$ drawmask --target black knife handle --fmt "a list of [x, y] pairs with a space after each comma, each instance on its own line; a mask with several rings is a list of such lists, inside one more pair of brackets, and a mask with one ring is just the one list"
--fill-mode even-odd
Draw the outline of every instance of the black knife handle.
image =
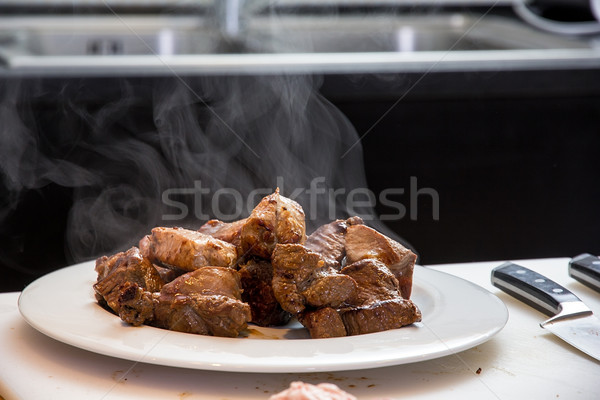
[[574, 257], [570, 262], [568, 270], [570, 276], [598, 291], [600, 291], [600, 258], [596, 256], [586, 253]]
[[493, 285], [510, 294], [522, 301], [550, 315], [555, 315], [559, 313], [561, 309], [561, 303], [576, 301], [581, 301], [578, 297], [562, 286], [540, 274], [524, 267], [510, 262], [507, 262], [493, 269], [491, 276], [491, 281]]

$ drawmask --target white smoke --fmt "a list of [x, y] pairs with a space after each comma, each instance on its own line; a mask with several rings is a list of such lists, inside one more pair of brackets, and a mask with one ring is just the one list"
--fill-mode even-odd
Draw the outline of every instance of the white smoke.
[[[68, 260], [75, 262], [122, 250], [134, 244], [155, 225], [176, 225], [196, 228], [215, 214], [244, 217], [255, 204], [240, 205], [239, 199], [259, 199], [256, 189], [263, 189], [262, 196], [280, 186], [283, 195], [291, 196], [305, 208], [309, 232], [330, 219], [349, 217], [345, 196], [331, 196], [337, 190], [346, 194], [356, 189], [367, 188], [360, 142], [354, 127], [340, 111], [319, 93], [321, 78], [316, 75], [282, 75], [178, 77], [131, 79], [71, 79], [52, 89], [32, 78], [25, 87], [19, 82], [5, 83], [0, 101], [0, 170], [4, 203], [0, 213], [0, 224], [14, 212], [23, 193], [50, 185], [71, 188], [72, 198], [64, 241]], [[371, 206], [365, 205], [352, 210], [370, 218], [371, 225], [378, 225]], [[179, 204], [185, 215], [175, 222], [165, 217], [173, 214], [173, 204]], [[316, 180], [327, 189], [314, 197], [308, 190]], [[240, 196], [220, 196], [216, 205], [215, 194], [227, 190]], [[38, 114], [41, 101], [49, 111], [41, 118]], [[174, 193], [170, 203], [165, 201], [165, 193]]]

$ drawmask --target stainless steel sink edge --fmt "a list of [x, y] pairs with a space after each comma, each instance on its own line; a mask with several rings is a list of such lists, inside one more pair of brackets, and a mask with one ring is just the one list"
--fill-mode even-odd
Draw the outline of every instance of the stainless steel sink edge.
[[150, 56], [91, 57], [87, 56], [53, 57], [17, 56], [10, 59], [5, 69], [0, 68], [0, 74], [19, 76], [54, 76], [75, 75], [86, 76], [119, 75], [123, 76], [212, 74], [219, 75], [236, 74], [361, 73], [395, 73], [408, 72], [427, 73], [469, 71], [536, 70], [550, 69], [554, 70], [600, 68], [600, 51], [585, 49], [549, 50], [488, 51], [396, 53], [337, 53], [275, 54], [224, 54], [220, 55]]
[[133, 75], [187, 73], [323, 73], [409, 71], [462, 71], [488, 69], [595, 68], [600, 67], [600, 50], [593, 38], [565, 38], [538, 31], [514, 20], [496, 16], [482, 17], [454, 14], [414, 17], [380, 16], [370, 19], [350, 17], [290, 17], [258, 19], [251, 23], [243, 41], [234, 48], [226, 46], [210, 22], [192, 16], [170, 17], [86, 18], [70, 26], [71, 18], [30, 17], [4, 25], [5, 18], [0, 17], [0, 73], [18, 75], [52, 74], [59, 75], [76, 73], [85, 75], [120, 74]]

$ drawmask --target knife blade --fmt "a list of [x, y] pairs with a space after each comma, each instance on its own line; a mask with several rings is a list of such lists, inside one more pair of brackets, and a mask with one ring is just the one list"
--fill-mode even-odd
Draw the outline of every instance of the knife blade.
[[600, 292], [600, 258], [596, 256], [587, 253], [583, 253], [573, 258], [569, 263], [568, 272], [570, 276], [584, 284]]
[[493, 285], [524, 302], [552, 316], [551, 318], [539, 324], [542, 327], [583, 352], [600, 361], [600, 321], [594, 316], [592, 311], [574, 294], [564, 287], [540, 274], [517, 264], [511, 262], [507, 262], [493, 269], [491, 275], [491, 281]]

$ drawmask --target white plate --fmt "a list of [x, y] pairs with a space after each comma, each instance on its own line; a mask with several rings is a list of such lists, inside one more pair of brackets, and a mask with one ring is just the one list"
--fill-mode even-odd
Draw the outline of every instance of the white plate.
[[380, 367], [422, 361], [455, 353], [475, 346], [489, 339], [503, 328], [508, 318], [507, 308], [496, 296], [476, 285], [451, 275], [417, 266], [415, 270], [412, 299], [422, 311], [424, 321], [403, 328], [370, 334], [328, 339], [307, 339], [306, 330], [299, 325], [292, 325], [281, 328], [262, 328], [250, 326], [250, 336], [242, 338], [223, 338], [173, 332], [147, 326], [133, 327], [122, 322], [119, 318], [100, 307], [95, 301], [92, 286], [96, 279], [93, 262], [87, 262], [58, 270], [40, 278], [25, 288], [19, 299], [20, 312], [28, 323], [43, 334], [65, 343], [97, 353], [138, 362], [197, 369], [244, 372], [276, 373], [349, 370]]

